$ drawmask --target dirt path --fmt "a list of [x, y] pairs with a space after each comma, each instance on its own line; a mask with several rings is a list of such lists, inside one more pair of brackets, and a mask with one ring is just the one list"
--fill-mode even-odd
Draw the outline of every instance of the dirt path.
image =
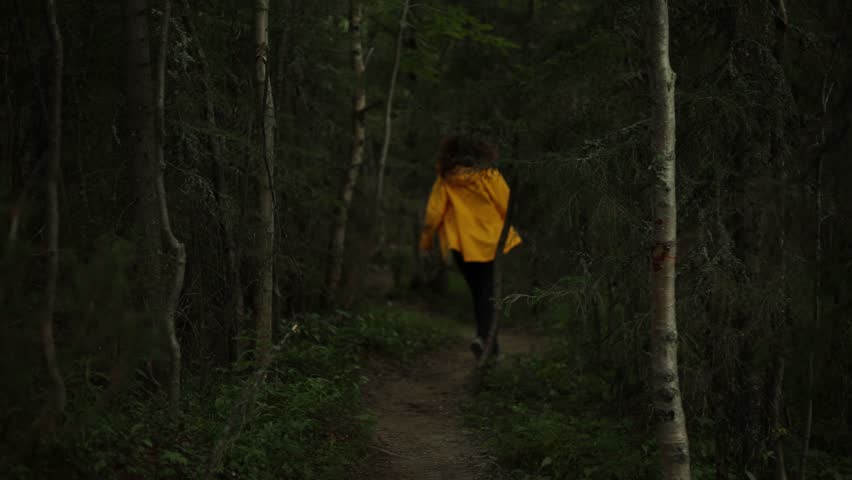
[[[412, 366], [406, 368], [382, 363], [375, 368], [367, 398], [369, 409], [377, 418], [377, 433], [374, 448], [376, 454], [370, 461], [370, 472], [363, 474], [358, 478], [381, 480], [472, 480], [500, 478], [498, 468], [478, 434], [464, 426], [460, 406], [470, 395], [469, 383], [473, 365], [473, 359], [463, 336], [446, 347], [426, 355]], [[534, 353], [537, 345], [536, 339], [517, 332], [501, 332], [501, 347], [505, 358], [516, 353]]]

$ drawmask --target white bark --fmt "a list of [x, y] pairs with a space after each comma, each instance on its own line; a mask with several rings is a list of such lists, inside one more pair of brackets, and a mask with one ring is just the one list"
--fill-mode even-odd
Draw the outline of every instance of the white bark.
[[677, 222], [675, 171], [675, 75], [670, 66], [669, 53], [669, 20], [666, 0], [651, 0], [650, 28], [651, 94], [654, 105], [653, 116], [652, 149], [656, 179], [654, 202], [654, 246], [652, 254], [652, 296], [651, 344], [652, 354], [651, 385], [657, 441], [660, 453], [663, 476], [665, 480], [688, 480], [690, 476], [690, 462], [688, 440], [679, 384], [677, 354], [678, 338], [676, 320], [676, 298], [675, 294]]
[[329, 259], [326, 278], [325, 295], [327, 303], [334, 303], [337, 298], [342, 272], [343, 257], [346, 232], [351, 201], [363, 160], [363, 155], [365, 139], [365, 124], [364, 120], [366, 103], [366, 96], [363, 81], [365, 66], [361, 36], [361, 32], [363, 13], [363, 7], [360, 0], [350, 0], [350, 26], [351, 58], [352, 66], [355, 76], [354, 82], [352, 135], [350, 157], [345, 173], [334, 217], [329, 254]]
[[275, 223], [274, 210], [274, 182], [275, 112], [268, 67], [269, 40], [268, 23], [269, 0], [256, 0], [255, 9], [255, 41], [256, 47], [255, 68], [255, 79], [258, 110], [261, 120], [262, 152], [257, 170], [257, 186], [259, 198], [259, 221], [257, 231], [258, 283], [254, 297], [254, 306], [256, 318], [256, 347], [259, 360], [265, 357], [270, 353], [272, 337], [272, 321], [274, 249]]
[[171, 15], [171, 0], [165, 0], [161, 32], [156, 77], [156, 107], [155, 114], [158, 162], [159, 168], [156, 182], [161, 230], [162, 237], [168, 244], [175, 256], [175, 267], [174, 276], [163, 306], [160, 320], [167, 343], [170, 357], [169, 400], [172, 413], [177, 413], [179, 408], [181, 385], [181, 347], [176, 335], [175, 322], [175, 313], [184, 282], [186, 261], [186, 250], [184, 244], [179, 241], [174, 234], [171, 226], [164, 181], [165, 160], [164, 155], [165, 131], [165, 73], [169, 27]]

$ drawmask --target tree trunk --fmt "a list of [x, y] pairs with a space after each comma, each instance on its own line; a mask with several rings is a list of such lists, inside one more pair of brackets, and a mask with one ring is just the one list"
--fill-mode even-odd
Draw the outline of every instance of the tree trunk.
[[[771, 154], [773, 158], [778, 158], [781, 172], [781, 188], [779, 194], [781, 200], [781, 220], [779, 240], [779, 252], [781, 267], [781, 285], [785, 291], [784, 295], [782, 331], [774, 335], [784, 339], [791, 322], [791, 311], [788, 275], [788, 255], [786, 248], [788, 235], [787, 228], [788, 209], [786, 195], [788, 188], [788, 173], [786, 159], [783, 151], [785, 106], [783, 103], [781, 109], [777, 114], [777, 124], [771, 138]], [[787, 480], [787, 471], [784, 452], [784, 430], [781, 418], [781, 406], [783, 399], [783, 386], [785, 363], [783, 348], [777, 345], [770, 380], [772, 387], [769, 398], [770, 431], [768, 435], [774, 455], [774, 480]], [[783, 73], [786, 34], [788, 26], [788, 19], [786, 11], [785, 0], [773, 0], [776, 18], [776, 39], [774, 49], [774, 55], [778, 63], [778, 69]]]
[[786, 468], [784, 456], [783, 442], [784, 432], [782, 421], [782, 413], [781, 406], [783, 398], [783, 385], [785, 366], [785, 360], [779, 355], [773, 362], [770, 398], [770, 421], [772, 449], [775, 455], [773, 461], [775, 466], [774, 475], [774, 480], [787, 480]]
[[187, 29], [194, 42], [201, 71], [201, 81], [205, 97], [205, 118], [209, 131], [208, 144], [214, 167], [214, 183], [221, 234], [225, 248], [226, 274], [226, 288], [228, 292], [228, 304], [225, 315], [231, 317], [227, 322], [231, 325], [232, 333], [236, 339], [233, 344], [236, 351], [235, 358], [240, 358], [247, 347], [239, 337], [244, 328], [245, 312], [242, 282], [239, 268], [240, 257], [234, 238], [234, 226], [226, 204], [230, 197], [226, 174], [225, 161], [222, 154], [220, 140], [215, 132], [218, 130], [209, 63], [193, 18], [193, 12], [188, 0], [184, 0], [185, 16]]
[[[278, 40], [278, 47], [276, 63], [276, 79], [272, 90], [276, 92], [277, 125], [278, 141], [286, 146], [286, 139], [283, 135], [291, 132], [293, 121], [292, 98], [293, 86], [288, 83], [288, 68], [289, 52], [293, 51], [292, 43], [295, 38], [296, 25], [289, 28], [285, 24]], [[290, 23], [297, 21], [295, 12], [291, 3], [288, 13]]]
[[378, 166], [376, 194], [374, 215], [375, 219], [375, 226], [378, 236], [378, 242], [379, 249], [384, 243], [384, 214], [383, 207], [384, 173], [390, 146], [392, 127], [392, 113], [393, 103], [401, 58], [403, 42], [409, 8], [409, 0], [405, 0], [403, 6], [403, 11], [400, 20], [400, 28], [398, 33], [395, 53], [394, 64], [392, 71], [386, 104], [385, 119], [385, 128], [383, 144]]
[[268, 67], [269, 40], [268, 23], [269, 0], [256, 0], [255, 9], [255, 40], [256, 48], [255, 67], [256, 100], [261, 127], [262, 146], [256, 173], [258, 197], [258, 222], [256, 232], [257, 241], [258, 281], [254, 297], [254, 307], [256, 318], [256, 346], [258, 359], [266, 358], [270, 351], [272, 338], [274, 243], [275, 232], [274, 183], [275, 112]]
[[171, 227], [164, 181], [165, 160], [164, 155], [165, 133], [165, 71], [167, 54], [169, 25], [171, 16], [171, 0], [165, 0], [157, 65], [156, 104], [156, 133], [158, 162], [160, 167], [157, 177], [157, 189], [159, 202], [159, 212], [163, 238], [174, 253], [176, 262], [173, 280], [162, 308], [161, 319], [162, 328], [167, 342], [170, 358], [169, 401], [173, 415], [179, 412], [181, 381], [181, 347], [176, 335], [175, 322], [175, 313], [184, 282], [186, 259], [185, 247], [175, 236]]
[[363, 55], [361, 36], [361, 27], [363, 12], [363, 7], [360, 0], [350, 0], [350, 27], [351, 55], [352, 66], [355, 76], [354, 82], [352, 135], [350, 157], [341, 188], [334, 217], [327, 270], [325, 290], [326, 303], [332, 304], [337, 301], [338, 290], [341, 278], [346, 231], [350, 206], [362, 162], [365, 139], [365, 118], [366, 96], [363, 81], [365, 66]]
[[774, 54], [780, 63], [782, 60], [786, 37], [786, 33], [789, 27], [789, 22], [786, 7], [785, 0], [772, 0], [777, 31], [776, 42], [774, 48]]
[[53, 328], [53, 317], [55, 308], [58, 277], [59, 257], [58, 241], [59, 233], [59, 211], [57, 185], [60, 172], [60, 162], [62, 127], [63, 69], [64, 60], [63, 41], [58, 27], [54, 0], [45, 0], [46, 18], [53, 51], [53, 73], [50, 86], [51, 96], [49, 108], [48, 161], [46, 188], [48, 199], [48, 223], [47, 227], [48, 253], [48, 268], [46, 292], [46, 307], [41, 326], [41, 337], [47, 369], [53, 385], [46, 409], [45, 425], [50, 432], [54, 429], [56, 419], [64, 413], [66, 401], [66, 387], [57, 362]]
[[[821, 99], [821, 127], [817, 149], [816, 181], [815, 190], [815, 211], [816, 225], [814, 255], [814, 265], [813, 322], [808, 355], [808, 372], [806, 421], [800, 465], [799, 480], [806, 480], [807, 461], [813, 424], [814, 371], [815, 353], [822, 320], [822, 308], [821, 299], [822, 277], [823, 239], [823, 175], [825, 150], [829, 140], [826, 134], [826, 121], [829, 101], [833, 92], [834, 84], [829, 84], [827, 75], [823, 80]], [[847, 128], [843, 128], [838, 131], [844, 132]], [[846, 102], [840, 101], [841, 106]]]
[[125, 85], [127, 108], [128, 141], [131, 157], [131, 168], [137, 232], [137, 260], [139, 297], [143, 311], [150, 312], [159, 301], [153, 296], [159, 289], [160, 266], [158, 252], [160, 244], [160, 232], [156, 182], [158, 171], [154, 149], [154, 116], [152, 104], [152, 79], [148, 24], [148, 9], [146, 0], [123, 0], [123, 10], [126, 47], [125, 58]]
[[675, 134], [675, 75], [670, 66], [669, 53], [669, 28], [667, 0], [651, 0], [650, 37], [651, 92], [653, 104], [652, 150], [656, 178], [654, 208], [654, 247], [652, 253], [652, 310], [650, 339], [652, 354], [651, 385], [656, 433], [664, 479], [688, 480], [690, 476], [690, 462], [688, 440], [679, 386], [677, 352], [678, 340], [675, 303], [676, 245]]
[[807, 463], [813, 422], [813, 393], [815, 352], [817, 343], [815, 339], [820, 327], [822, 309], [820, 295], [821, 287], [822, 235], [822, 218], [823, 214], [822, 201], [822, 177], [823, 163], [822, 152], [819, 152], [817, 161], [816, 200], [815, 210], [816, 220], [815, 257], [814, 261], [815, 267], [813, 310], [813, 323], [808, 355], [807, 405], [806, 409], [805, 428], [799, 473], [800, 480], [806, 480]]

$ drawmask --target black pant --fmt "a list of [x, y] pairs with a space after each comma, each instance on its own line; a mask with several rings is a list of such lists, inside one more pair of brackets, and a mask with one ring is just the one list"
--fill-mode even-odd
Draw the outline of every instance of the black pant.
[[[492, 321], [494, 308], [492, 298], [493, 294], [494, 262], [465, 262], [460, 252], [453, 250], [453, 256], [463, 275], [470, 290], [473, 302], [477, 331], [477, 336], [486, 342]], [[496, 335], [494, 337], [493, 354], [499, 353], [499, 349]]]

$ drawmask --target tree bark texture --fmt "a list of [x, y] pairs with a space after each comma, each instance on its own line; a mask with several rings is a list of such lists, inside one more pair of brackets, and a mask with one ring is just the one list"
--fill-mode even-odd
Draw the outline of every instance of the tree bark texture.
[[678, 376], [675, 280], [676, 272], [676, 231], [677, 221], [675, 171], [675, 76], [669, 61], [669, 25], [667, 0], [651, 0], [650, 34], [651, 96], [653, 104], [652, 150], [656, 178], [654, 198], [654, 244], [651, 261], [652, 293], [652, 310], [650, 340], [652, 353], [651, 384], [656, 435], [661, 458], [663, 478], [669, 480], [688, 480], [690, 476], [689, 447]]
[[350, 0], [350, 24], [351, 60], [354, 73], [353, 117], [350, 156], [345, 172], [334, 217], [329, 252], [325, 289], [326, 303], [336, 303], [342, 273], [345, 238], [352, 198], [356, 185], [363, 157], [365, 138], [365, 119], [366, 95], [363, 80], [365, 68], [361, 35], [363, 12], [363, 6], [360, 0]]
[[157, 64], [156, 129], [158, 163], [160, 167], [157, 177], [157, 187], [160, 222], [162, 229], [162, 236], [174, 254], [175, 258], [175, 268], [172, 282], [167, 292], [161, 314], [161, 324], [170, 355], [170, 374], [168, 387], [170, 407], [173, 413], [177, 413], [179, 408], [181, 385], [181, 347], [176, 335], [175, 314], [184, 282], [186, 262], [186, 250], [184, 244], [179, 241], [174, 234], [171, 226], [164, 181], [165, 157], [164, 151], [165, 139], [165, 75], [169, 27], [171, 16], [171, 0], [165, 0]]
[[123, 8], [126, 49], [124, 67], [129, 151], [131, 155], [131, 168], [137, 235], [137, 265], [139, 272], [138, 295], [141, 299], [143, 311], [151, 311], [152, 303], [158, 302], [153, 293], [158, 291], [160, 270], [158, 252], [160, 244], [160, 232], [156, 181], [159, 170], [154, 145], [154, 113], [152, 103], [153, 95], [148, 23], [148, 8], [146, 0], [123, 0]]
[[385, 127], [383, 144], [378, 166], [375, 207], [374, 213], [376, 225], [378, 231], [379, 245], [384, 244], [384, 213], [383, 208], [384, 178], [384, 174], [388, 156], [391, 138], [392, 128], [392, 115], [393, 103], [398, 75], [401, 59], [401, 55], [403, 44], [403, 38], [407, 24], [407, 18], [409, 10], [409, 0], [405, 0], [403, 6], [403, 11], [400, 20], [400, 26], [397, 38], [394, 61], [386, 103], [385, 118]]
[[272, 338], [274, 245], [275, 229], [274, 186], [275, 111], [268, 68], [269, 39], [268, 22], [269, 0], [256, 0], [255, 9], [255, 43], [256, 47], [255, 70], [256, 99], [261, 126], [261, 153], [256, 171], [258, 202], [257, 245], [258, 275], [254, 298], [254, 310], [256, 321], [256, 346], [258, 358], [265, 358], [270, 352]]
[[48, 148], [48, 166], [46, 183], [48, 216], [47, 235], [48, 266], [46, 292], [46, 306], [41, 325], [41, 338], [46, 365], [52, 384], [51, 391], [46, 409], [45, 424], [48, 430], [53, 430], [56, 418], [63, 414], [66, 402], [66, 387], [58, 365], [53, 328], [53, 320], [56, 302], [59, 264], [59, 211], [57, 187], [60, 170], [60, 159], [62, 132], [63, 69], [64, 61], [63, 42], [56, 18], [56, 8], [54, 0], [45, 0], [46, 19], [52, 46], [53, 60], [53, 70], [50, 85]]

